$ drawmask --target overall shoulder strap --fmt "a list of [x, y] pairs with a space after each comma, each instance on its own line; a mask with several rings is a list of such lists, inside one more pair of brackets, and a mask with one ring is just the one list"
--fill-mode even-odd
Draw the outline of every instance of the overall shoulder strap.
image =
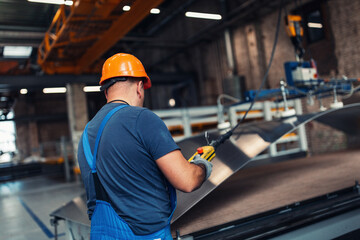
[[102, 185], [101, 184], [97, 175], [96, 163], [97, 153], [98, 148], [102, 133], [109, 119], [119, 110], [123, 108], [129, 106], [127, 105], [121, 105], [111, 110], [105, 117], [102, 121], [98, 130], [95, 142], [94, 152], [92, 154], [91, 150], [90, 145], [88, 138], [87, 130], [88, 124], [85, 127], [82, 139], [83, 141], [83, 146], [85, 157], [90, 168], [93, 176], [95, 186], [96, 198], [98, 200], [103, 200], [109, 202], [110, 202], [108, 197]]
[[95, 173], [96, 171], [96, 164], [97, 152], [101, 136], [105, 126], [110, 118], [112, 117], [114, 113], [115, 113], [119, 110], [123, 108], [129, 106], [127, 105], [121, 105], [111, 110], [105, 117], [101, 123], [100, 127], [99, 127], [96, 139], [93, 155], [93, 162], [95, 169]]

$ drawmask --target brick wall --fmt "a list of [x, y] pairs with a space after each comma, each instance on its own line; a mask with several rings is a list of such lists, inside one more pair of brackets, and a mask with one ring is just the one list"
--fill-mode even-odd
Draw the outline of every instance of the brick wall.
[[27, 95], [20, 95], [15, 105], [14, 110], [17, 138], [16, 136], [17, 147], [22, 159], [23, 159], [29, 156], [47, 156], [55, 154], [52, 148], [49, 153], [43, 146], [49, 146], [49, 143], [55, 146], [54, 142], [60, 141], [60, 136], [69, 136], [69, 129], [68, 124], [65, 94], [53, 94], [45, 95], [40, 91], [28, 93]]
[[[313, 58], [317, 61], [319, 76], [325, 78], [346, 75], [350, 77], [360, 77], [360, 69], [358, 65], [360, 58], [360, 17], [358, 13], [360, 9], [360, 1], [346, 0], [304, 0], [302, 1], [294, 1], [286, 7], [288, 13], [305, 11], [309, 11], [315, 6], [320, 8], [324, 19], [325, 38], [317, 42], [309, 44], [305, 41], [303, 45], [306, 49], [305, 60]], [[196, 72], [199, 105], [208, 105], [215, 104], [217, 96], [225, 91], [222, 87], [230, 73], [226, 58], [224, 35], [220, 32], [210, 36], [203, 32], [207, 39], [189, 48], [184, 48], [182, 52], [169, 60], [158, 64], [156, 68], [163, 71], [173, 71]], [[244, 77], [246, 90], [255, 89], [259, 87], [270, 59], [271, 52], [274, 41], [278, 14], [278, 10], [247, 23], [241, 22], [231, 28], [236, 74]], [[341, 132], [315, 122], [307, 127], [310, 153], [318, 153], [342, 149], [348, 146], [349, 138]], [[281, 20], [277, 47], [265, 87], [270, 88], [277, 88], [281, 79], [285, 78], [284, 67], [284, 62], [295, 60], [294, 48], [284, 29], [284, 14]], [[208, 26], [207, 20], [192, 21], [191, 25], [187, 19], [179, 15], [158, 37], [165, 40], [169, 34], [178, 36], [179, 40], [189, 39], [197, 33], [202, 31], [202, 26]], [[158, 51], [154, 49], [138, 53], [148, 56], [152, 56], [150, 62], [155, 62], [163, 57], [168, 55], [171, 50], [165, 51]], [[304, 99], [304, 113], [315, 112], [319, 111], [319, 104], [316, 100], [313, 105], [309, 105]], [[324, 106], [329, 107], [332, 101], [332, 96], [323, 101]], [[207, 5], [207, 10], [211, 11], [214, 6]], [[204, 1], [198, 1], [199, 5], [205, 6]], [[295, 6], [296, 3], [302, 3], [302, 6]]]
[[[324, 18], [325, 34], [325, 38], [321, 41], [310, 44], [304, 43], [306, 50], [305, 59], [314, 58], [317, 62], [320, 77], [341, 77], [343, 74], [349, 77], [360, 77], [360, 69], [358, 65], [360, 56], [360, 15], [356, 14], [360, 11], [360, 1], [343, 0], [330, 0], [328, 1], [303, 1], [304, 6], [310, 8], [315, 4], [320, 7]], [[239, 27], [234, 30], [235, 56], [236, 56], [238, 73], [245, 76], [247, 89], [256, 89], [259, 87], [264, 70], [269, 61], [275, 36], [275, 29], [278, 13], [274, 12], [248, 25]], [[360, 142], [359, 137], [353, 136], [348, 136], [342, 132], [314, 121], [306, 126], [310, 154], [316, 154], [359, 146], [356, 142]], [[275, 88], [279, 86], [280, 79], [285, 77], [283, 64], [287, 61], [295, 61], [294, 49], [285, 31], [283, 20], [282, 19], [279, 31], [278, 43], [271, 69], [265, 86], [269, 88]], [[320, 107], [319, 101], [315, 100], [311, 105], [306, 98], [303, 102], [304, 113], [318, 112]], [[328, 108], [334, 99], [330, 97], [322, 100], [324, 106]], [[260, 54], [261, 48], [261, 44], [255, 40], [260, 38], [263, 42], [264, 54]], [[294, 5], [285, 6], [289, 12], [295, 9]], [[262, 63], [259, 58], [265, 58]], [[258, 30], [254, 31], [257, 26]]]
[[[333, 58], [328, 57], [328, 53], [320, 52], [318, 54], [323, 66], [329, 68], [328, 77], [341, 77], [343, 74], [350, 78], [356, 78], [360, 77], [360, 70], [359, 66], [360, 56], [360, 17], [358, 13], [360, 9], [360, 1], [344, 0], [328, 0], [323, 6], [323, 10], [326, 11], [326, 22], [328, 25], [327, 38], [333, 38], [334, 44], [328, 46], [328, 52], [334, 52], [336, 62], [336, 66], [332, 61]], [[348, 135], [316, 122], [314, 122], [307, 127], [308, 131], [308, 138], [310, 139], [311, 149], [313, 153], [320, 153], [349, 148], [360, 147], [360, 136]], [[345, 103], [359, 102], [359, 94], [357, 93], [352, 98], [344, 100]], [[316, 111], [319, 105], [315, 102], [315, 106], [307, 106], [307, 112]], [[324, 100], [324, 105], [328, 107], [333, 100], [331, 97]], [[319, 44], [314, 44], [311, 48], [319, 48]], [[324, 46], [330, 43], [323, 43]], [[326, 61], [326, 57], [329, 59]]]
[[327, 4], [328, 4], [329, 8], [330, 22], [333, 32], [335, 40], [335, 50], [336, 56], [338, 60], [338, 71], [340, 75], [345, 75], [349, 77], [360, 77], [360, 69], [359, 65], [360, 59], [360, 17], [359, 13], [360, 9], [360, 1], [348, 0], [329, 0]]

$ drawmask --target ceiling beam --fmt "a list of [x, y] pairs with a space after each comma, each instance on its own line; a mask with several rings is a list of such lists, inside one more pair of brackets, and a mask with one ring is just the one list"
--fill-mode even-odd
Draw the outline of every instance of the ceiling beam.
[[[46, 87], [64, 87], [68, 83], [84, 83], [87, 85], [95, 86], [99, 84], [100, 75], [95, 74], [93, 75], [66, 75], [60, 74], [58, 75], [28, 75], [20, 76], [22, 75], [12, 76], [1, 76], [0, 81], [0, 92], [8, 92], [14, 90], [20, 90], [21, 88], [34, 89], [38, 89]], [[170, 84], [182, 82], [186, 79], [191, 79], [194, 77], [190, 74], [182, 73], [161, 73], [163, 74], [149, 72], [148, 74], [151, 80], [154, 85], [159, 84]]]
[[99, 75], [42, 75], [38, 76], [34, 75], [26, 75], [24, 76], [20, 75], [15, 76], [1, 76], [0, 81], [0, 92], [5, 92], [11, 90], [18, 90], [22, 88], [33, 89], [37, 89], [47, 87], [64, 87], [68, 83], [84, 83], [90, 85], [98, 85], [100, 77]]
[[42, 27], [26, 26], [10, 25], [11, 24], [7, 25], [0, 25], [0, 30], [5, 31], [22, 31], [39, 32], [44, 32], [44, 34], [47, 30], [47, 28], [46, 27]]
[[0, 30], [0, 47], [9, 46], [30, 46], [34, 48], [40, 47], [39, 46], [43, 38], [44, 38], [45, 32], [36, 32], [30, 31], [32, 32], [26, 31], [14, 31]]
[[35, 48], [39, 47], [39, 46], [41, 42], [31, 42], [33, 43], [26, 41], [27, 42], [19, 41], [18, 42], [10, 41], [9, 40], [2, 42], [0, 39], [0, 47], [9, 46], [29, 46]]
[[45, 34], [45, 32], [38, 32], [30, 31], [32, 32], [26, 31], [8, 31], [0, 30], [0, 40], [1, 38], [6, 39], [6, 38], [15, 39], [38, 39], [42, 40], [44, 38]]

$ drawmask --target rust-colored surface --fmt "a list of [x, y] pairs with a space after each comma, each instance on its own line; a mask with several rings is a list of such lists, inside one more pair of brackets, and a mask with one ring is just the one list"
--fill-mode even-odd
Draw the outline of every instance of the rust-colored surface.
[[[38, 63], [46, 74], [70, 74], [93, 73], [100, 73], [103, 62], [100, 58], [107, 51], [148, 15], [151, 9], [158, 6], [164, 0], [74, 0], [74, 5], [70, 6], [61, 5], [54, 17], [52, 22], [38, 50]], [[131, 5], [130, 11], [125, 12], [121, 9], [126, 5]]]
[[183, 235], [249, 216], [303, 200], [311, 198], [331, 192], [354, 185], [355, 181], [360, 179], [360, 149], [346, 152], [339, 152], [293, 160], [254, 168], [240, 170], [209, 195], [201, 201], [172, 225], [172, 231], [179, 229], [182, 236]]
[[17, 61], [1, 61], [0, 64], [0, 75], [9, 73], [12, 69], [13, 70], [17, 69], [18, 65], [19, 65]]

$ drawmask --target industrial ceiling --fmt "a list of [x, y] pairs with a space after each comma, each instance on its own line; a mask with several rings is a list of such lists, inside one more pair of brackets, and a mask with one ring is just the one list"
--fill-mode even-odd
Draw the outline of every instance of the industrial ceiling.
[[[0, 75], [36, 74], [40, 71], [49, 74], [70, 74], [99, 73], [99, 68], [106, 57], [117, 51], [125, 51], [134, 53], [141, 48], [158, 48], [167, 49], [169, 58], [180, 51], [205, 39], [210, 39], [221, 32], [224, 28], [239, 24], [276, 9], [281, 1], [249, 0], [213, 0], [209, 1], [199, 0], [104, 0], [100, 1], [88, 0], [76, 0], [72, 6], [37, 3], [24, 0], [0, 0], [0, 48], [1, 64]], [[172, 24], [174, 19], [182, 15], [185, 20], [184, 12], [193, 10], [216, 13], [224, 15], [221, 21], [205, 21], [187, 20], [194, 22], [194, 27], [190, 31], [183, 29], [187, 34], [157, 38], [157, 34], [164, 28]], [[30, 59], [17, 59], [5, 58], [2, 53], [5, 46], [33, 46], [32, 53]], [[160, 14], [149, 14], [149, 10], [156, 7], [160, 10]], [[132, 6], [131, 11], [126, 12], [122, 9], [126, 5]]]
[[[185, 52], [190, 48], [205, 41], [209, 42], [222, 36], [224, 30], [247, 23], [279, 9], [280, 5], [289, 3], [291, 0], [165, 0], [74, 0], [72, 5], [60, 5], [31, 2], [36, 0], [0, 0], [0, 111], [5, 112], [9, 111], [21, 88], [34, 89], [49, 87], [63, 86], [69, 82], [83, 82], [89, 85], [97, 85], [102, 64], [105, 59], [118, 52], [128, 52], [140, 57], [149, 73], [155, 72], [161, 75], [161, 64], [166, 64], [180, 53]], [[6, 57], [4, 49], [9, 46], [24, 46], [33, 47], [29, 57]], [[222, 20], [215, 20], [188, 18], [184, 15], [186, 11], [204, 12], [222, 15]], [[160, 9], [157, 14], [149, 14], [152, 8]], [[124, 6], [131, 6], [130, 11], [124, 10]]]

